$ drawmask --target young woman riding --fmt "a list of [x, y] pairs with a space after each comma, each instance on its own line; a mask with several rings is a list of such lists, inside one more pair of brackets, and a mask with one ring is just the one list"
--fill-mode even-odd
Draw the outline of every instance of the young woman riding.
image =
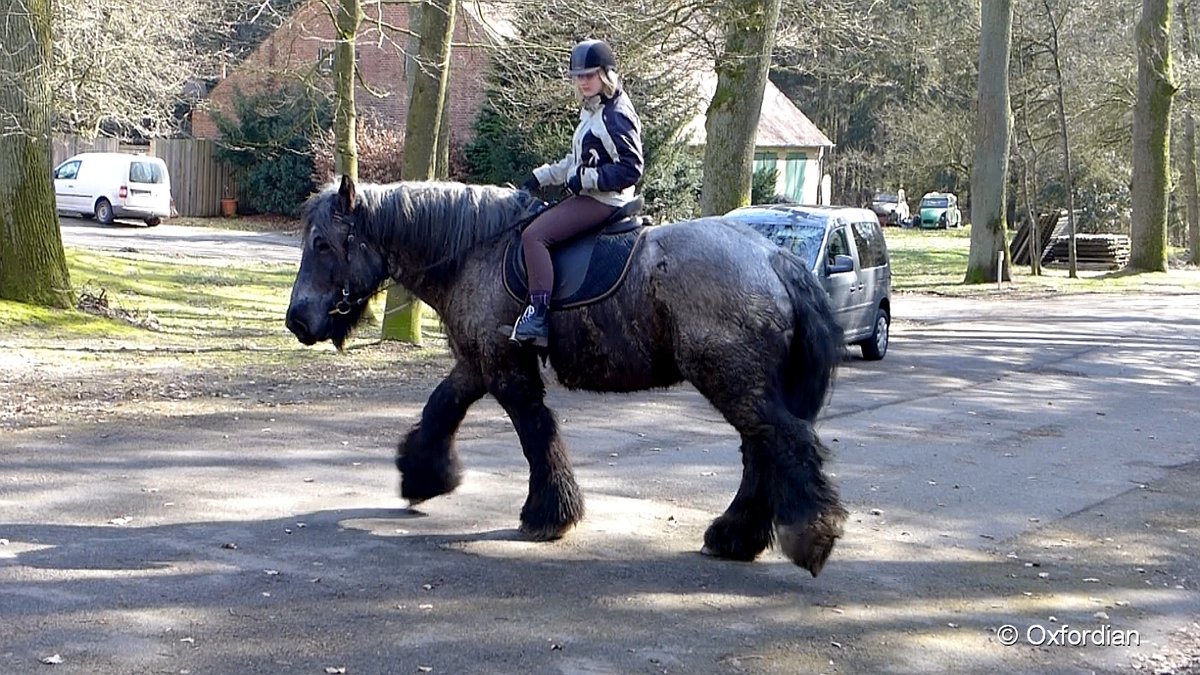
[[531, 192], [543, 186], [564, 185], [572, 195], [539, 215], [522, 233], [522, 243], [530, 292], [530, 303], [516, 322], [511, 337], [513, 341], [544, 347], [548, 344], [548, 310], [555, 277], [549, 247], [600, 226], [616, 209], [634, 199], [634, 188], [643, 175], [643, 162], [640, 121], [629, 98], [621, 88], [614, 53], [604, 41], [586, 40], [574, 46], [570, 60], [570, 75], [582, 100], [579, 124], [574, 132], [571, 151], [560, 161], [537, 167], [520, 187]]

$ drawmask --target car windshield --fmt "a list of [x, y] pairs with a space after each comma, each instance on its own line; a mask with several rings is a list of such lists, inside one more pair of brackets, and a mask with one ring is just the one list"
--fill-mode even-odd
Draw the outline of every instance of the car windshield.
[[759, 208], [736, 209], [725, 217], [748, 225], [771, 240], [777, 245], [788, 249], [799, 256], [810, 269], [814, 269], [826, 229], [826, 217], [801, 211]]
[[944, 197], [940, 197], [936, 198], [924, 198], [921, 203], [922, 208], [946, 208], [948, 205], [948, 199]]
[[873, 201], [881, 203], [898, 203], [898, 196], [894, 194], [880, 193], [876, 193], [873, 199]]

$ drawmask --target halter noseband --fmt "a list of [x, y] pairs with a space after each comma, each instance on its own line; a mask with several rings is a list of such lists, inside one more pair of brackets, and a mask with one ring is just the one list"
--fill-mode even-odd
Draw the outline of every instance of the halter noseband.
[[[347, 271], [346, 279], [343, 284], [342, 297], [329, 312], [329, 315], [347, 315], [356, 307], [365, 304], [379, 289], [355, 300], [351, 299], [349, 274], [350, 260], [350, 254], [355, 238], [352, 217], [347, 224], [348, 233], [344, 246]], [[342, 222], [348, 222], [341, 214], [334, 214], [334, 220]]]

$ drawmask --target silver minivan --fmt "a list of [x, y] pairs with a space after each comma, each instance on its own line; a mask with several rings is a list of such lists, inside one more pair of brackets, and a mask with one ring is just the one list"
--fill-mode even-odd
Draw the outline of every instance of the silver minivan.
[[781, 204], [745, 207], [729, 212], [725, 217], [747, 225], [800, 256], [821, 280], [831, 299], [831, 304], [848, 343], [859, 345], [866, 360], [882, 360], [888, 348], [891, 313], [890, 303], [891, 277], [890, 259], [883, 231], [875, 214], [867, 209], [832, 206], [809, 206]]

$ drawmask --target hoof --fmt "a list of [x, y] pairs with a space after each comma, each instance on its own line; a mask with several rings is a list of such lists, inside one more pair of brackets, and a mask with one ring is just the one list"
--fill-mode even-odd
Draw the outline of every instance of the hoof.
[[565, 474], [543, 484], [539, 490], [533, 485], [520, 514], [520, 531], [528, 538], [535, 541], [549, 541], [561, 538], [568, 532], [584, 517], [584, 506], [582, 496], [571, 474]]
[[707, 545], [703, 545], [700, 550], [700, 554], [706, 556], [724, 559], [728, 559], [728, 556], [722, 554], [718, 551], [712, 548]]
[[575, 527], [574, 523], [570, 523], [562, 526], [545, 526], [537, 528], [522, 523], [519, 530], [528, 540], [541, 542], [554, 541], [562, 538], [567, 534]]
[[769, 520], [763, 525], [756, 525], [744, 517], [735, 517], [725, 514], [713, 521], [705, 532], [702, 553], [709, 556], [741, 561], [753, 561], [771, 543], [771, 530]]
[[396, 458], [396, 465], [401, 475], [400, 486], [400, 496], [412, 505], [417, 505], [429, 499], [452, 492], [460, 485], [462, 478], [462, 469], [457, 455], [448, 441], [438, 444], [424, 443], [419, 425], [412, 429], [399, 446]]
[[430, 473], [415, 471], [403, 473], [401, 477], [400, 492], [401, 497], [409, 502], [410, 507], [414, 507], [432, 498], [454, 491], [461, 482], [461, 476], [457, 471], [453, 470], [448, 472], [434, 472]]
[[837, 540], [844, 533], [842, 524], [848, 515], [844, 508], [839, 505], [828, 509], [806, 526], [798, 527], [782, 524], [777, 526], [777, 539], [782, 552], [797, 565], [807, 570], [815, 577], [820, 573], [831, 553]]

